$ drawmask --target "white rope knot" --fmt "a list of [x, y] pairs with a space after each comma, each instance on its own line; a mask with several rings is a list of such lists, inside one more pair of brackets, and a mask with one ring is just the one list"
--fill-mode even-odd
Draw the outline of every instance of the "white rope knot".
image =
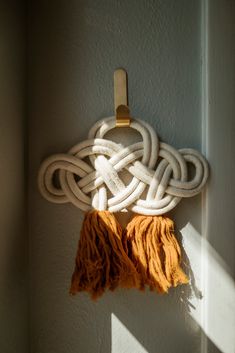
[[[165, 143], [159, 141], [157, 136], [152, 127], [143, 121], [135, 119], [131, 121], [130, 127], [138, 131], [142, 137], [142, 141], [126, 147], [103, 138], [105, 134], [115, 127], [115, 117], [101, 120], [95, 124], [89, 132], [88, 139], [72, 147], [67, 154], [55, 154], [45, 160], [41, 165], [38, 176], [38, 183], [41, 194], [48, 200], [55, 203], [63, 203], [70, 202], [82, 210], [87, 211], [93, 208], [115, 212], [129, 209], [136, 213], [147, 215], [161, 215], [173, 209], [183, 197], [190, 197], [200, 193], [208, 178], [209, 170], [207, 161], [200, 153], [192, 149], [183, 149], [177, 150]], [[131, 176], [131, 181], [126, 185], [120, 177], [120, 172], [124, 170]], [[188, 180], [188, 162], [195, 166], [195, 174], [192, 180]], [[57, 170], [59, 174], [60, 188], [54, 186], [54, 175]]]

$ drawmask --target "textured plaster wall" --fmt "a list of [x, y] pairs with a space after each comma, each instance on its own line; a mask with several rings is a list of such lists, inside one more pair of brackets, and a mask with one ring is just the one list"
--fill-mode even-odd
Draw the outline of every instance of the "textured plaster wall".
[[27, 353], [28, 345], [28, 285], [27, 281], [28, 267], [27, 252], [28, 242], [25, 212], [25, 186], [24, 153], [25, 121], [25, 69], [25, 11], [23, 2], [15, 1], [0, 1], [0, 8], [0, 182], [1, 186], [0, 207], [0, 352], [5, 353]]
[[[162, 139], [178, 148], [188, 146], [201, 149], [201, 95], [200, 0], [109, 1], [45, 1], [34, 1], [29, 8], [29, 63], [30, 71], [29, 94], [29, 224], [30, 250], [31, 352], [36, 353], [122, 353], [126, 352], [141, 353], [177, 353], [200, 352], [201, 331], [190, 315], [189, 299], [195, 288], [180, 288], [172, 291], [166, 296], [159, 296], [153, 293], [122, 290], [106, 294], [95, 304], [84, 293], [72, 298], [68, 295], [68, 291], [83, 214], [71, 205], [54, 205], [44, 200], [38, 192], [36, 183], [37, 171], [41, 161], [50, 154], [67, 150], [74, 144], [86, 138], [87, 131], [99, 118], [113, 114], [113, 70], [118, 67], [123, 67], [128, 71], [129, 85], [129, 104], [133, 115], [144, 119], [153, 125]], [[182, 202], [172, 214], [179, 230], [189, 221], [200, 235], [200, 196]]]

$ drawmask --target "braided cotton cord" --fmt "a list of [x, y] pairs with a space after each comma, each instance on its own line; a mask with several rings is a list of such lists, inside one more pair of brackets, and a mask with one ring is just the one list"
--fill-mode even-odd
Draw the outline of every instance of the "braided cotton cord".
[[[88, 139], [72, 147], [67, 154], [56, 154], [46, 159], [41, 165], [38, 177], [38, 183], [41, 194], [48, 200], [55, 203], [62, 203], [71, 202], [77, 207], [85, 211], [95, 208], [101, 210], [108, 210], [112, 212], [117, 212], [125, 209], [129, 209], [137, 213], [147, 215], [161, 215], [173, 209], [183, 197], [190, 197], [198, 194], [206, 183], [209, 173], [208, 163], [200, 153], [192, 149], [182, 149], [178, 151], [167, 144], [159, 141], [154, 129], [145, 122], [137, 119], [132, 119], [130, 127], [138, 131], [142, 137], [142, 141], [125, 147], [104, 138], [106, 133], [114, 128], [116, 123], [115, 116], [98, 121], [89, 131]], [[118, 173], [124, 169], [133, 177], [127, 186], [121, 179]], [[188, 162], [195, 166], [195, 175], [192, 180], [188, 180]], [[59, 171], [60, 188], [56, 188], [52, 182], [55, 171]], [[142, 194], [147, 191], [145, 199], [141, 199]], [[108, 190], [112, 194], [109, 199], [107, 195]], [[89, 162], [82, 160], [89, 156]]]

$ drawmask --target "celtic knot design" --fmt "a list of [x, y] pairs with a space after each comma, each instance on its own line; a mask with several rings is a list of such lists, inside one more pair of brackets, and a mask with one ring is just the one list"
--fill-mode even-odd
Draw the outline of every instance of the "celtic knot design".
[[[55, 203], [63, 203], [70, 202], [82, 210], [87, 211], [93, 208], [115, 212], [128, 209], [140, 214], [151, 215], [161, 215], [173, 209], [182, 198], [193, 196], [201, 192], [208, 178], [209, 170], [207, 161], [198, 151], [188, 148], [177, 150], [169, 145], [159, 141], [158, 137], [152, 127], [142, 120], [133, 119], [130, 126], [141, 134], [143, 140], [126, 147], [104, 138], [105, 134], [115, 127], [115, 117], [99, 120], [88, 133], [88, 139], [72, 147], [67, 154], [54, 154], [42, 162], [38, 176], [38, 183], [41, 194], [48, 200]], [[194, 177], [189, 181], [188, 164], [193, 164], [195, 169]], [[127, 183], [124, 182], [120, 175], [124, 169], [132, 179]], [[54, 175], [57, 170], [59, 174], [59, 188], [54, 185]]]

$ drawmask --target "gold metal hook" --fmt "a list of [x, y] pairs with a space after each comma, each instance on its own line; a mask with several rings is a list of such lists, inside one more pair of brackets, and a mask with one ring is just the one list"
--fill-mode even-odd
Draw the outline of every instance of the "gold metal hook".
[[114, 73], [114, 101], [116, 117], [116, 127], [129, 127], [131, 118], [130, 116], [130, 112], [127, 102], [128, 104], [127, 91], [127, 74], [125, 70], [123, 69], [117, 69]]

